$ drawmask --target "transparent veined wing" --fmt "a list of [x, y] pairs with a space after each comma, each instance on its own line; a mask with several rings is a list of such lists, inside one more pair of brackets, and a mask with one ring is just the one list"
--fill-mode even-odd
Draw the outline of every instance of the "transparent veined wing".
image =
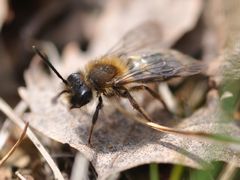
[[137, 53], [149, 51], [147, 50], [157, 48], [162, 48], [164, 45], [162, 41], [162, 35], [161, 28], [159, 24], [153, 21], [148, 21], [144, 23], [143, 23], [130, 31], [121, 38], [119, 42], [114, 45], [104, 56], [109, 56], [126, 57], [130, 55], [131, 54]]
[[204, 68], [206, 66], [192, 58], [181, 53], [173, 50], [160, 50], [157, 52], [150, 52], [145, 54], [139, 55], [133, 55], [128, 57], [127, 60], [128, 71], [124, 74], [115, 78], [113, 83], [116, 85], [122, 85], [132, 83], [148, 83], [161, 81], [169, 79], [173, 77], [189, 76], [200, 73]]

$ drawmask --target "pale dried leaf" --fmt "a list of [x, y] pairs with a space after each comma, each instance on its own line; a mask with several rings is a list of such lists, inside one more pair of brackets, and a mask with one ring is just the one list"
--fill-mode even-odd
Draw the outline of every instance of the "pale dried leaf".
[[[29, 120], [31, 126], [46, 136], [62, 143], [66, 143], [75, 148], [85, 155], [93, 164], [98, 174], [99, 179], [103, 179], [114, 173], [122, 171], [139, 165], [153, 162], [162, 163], [172, 163], [181, 164], [192, 167], [203, 167], [213, 160], [230, 162], [234, 156], [235, 162], [240, 165], [240, 159], [237, 150], [226, 144], [218, 144], [211, 142], [206, 142], [203, 140], [161, 133], [137, 123], [115, 111], [113, 107], [104, 100], [104, 109], [100, 114], [100, 118], [94, 130], [92, 141], [93, 148], [86, 146], [92, 116], [94, 109], [94, 103], [86, 106], [81, 109], [69, 110], [62, 97], [57, 104], [52, 104], [51, 99], [61, 90], [59, 81], [55, 76], [54, 78], [46, 76], [39, 67], [38, 61], [34, 61], [25, 75], [26, 87], [19, 90], [21, 97], [29, 104], [31, 111], [25, 115], [26, 120]], [[187, 31], [193, 28], [199, 17], [201, 10], [202, 1], [198, 0], [176, 1], [160, 1], [154, 0], [150, 3], [141, 3], [141, 1], [126, 1], [129, 7], [122, 10], [125, 6], [121, 6], [122, 1], [111, 1], [103, 16], [97, 29], [98, 31], [94, 37], [93, 50], [89, 55], [103, 53], [112, 45], [128, 30], [146, 20], [156, 19], [163, 28], [166, 45], [168, 47]], [[158, 123], [183, 130], [196, 131], [202, 131], [210, 133], [222, 133], [236, 137], [240, 136], [240, 130], [236, 124], [223, 122], [220, 117], [219, 100], [217, 95], [211, 95], [208, 101], [207, 105], [188, 118], [183, 120], [173, 120], [164, 116], [159, 110], [160, 108], [151, 101], [146, 105], [147, 109], [152, 106], [156, 108], [150, 112], [152, 116], [159, 120]], [[57, 64], [58, 69], [65, 77], [79, 68], [82, 68], [85, 63], [87, 58], [77, 53], [72, 45], [65, 53], [63, 64]], [[144, 12], [139, 10], [144, 8]]]
[[96, 31], [95, 34], [93, 46], [93, 55], [98, 55], [106, 51], [123, 36], [126, 32], [143, 23], [147, 21], [154, 21], [159, 23], [162, 27], [162, 40], [166, 47], [169, 47], [185, 33], [191, 30], [196, 24], [202, 11], [203, 0], [186, 0], [182, 1], [156, 0], [151, 0], [146, 3], [145, 1], [131, 0], [129, 1], [109, 1], [104, 11], [95, 28]]
[[[93, 163], [100, 178], [104, 178], [113, 173], [151, 162], [166, 163], [174, 163], [181, 164], [193, 167], [201, 167], [213, 160], [228, 162], [232, 160], [233, 155], [236, 155], [234, 160], [240, 164], [240, 159], [236, 152], [229, 147], [221, 144], [215, 144], [196, 139], [161, 133], [132, 121], [119, 113], [113, 113], [109, 114], [108, 109], [114, 109], [105, 103], [105, 107], [94, 131], [92, 142], [93, 148], [86, 146], [88, 135], [88, 131], [91, 124], [91, 116], [82, 110], [77, 109], [69, 111], [67, 106], [62, 99], [57, 104], [53, 105], [51, 100], [58, 91], [57, 82], [46, 78], [39, 70], [35, 72], [35, 68], [40, 67], [34, 62], [31, 67], [26, 73], [26, 78], [27, 88], [21, 88], [20, 91], [21, 96], [29, 105], [31, 109], [31, 113], [26, 114], [25, 118], [29, 121], [31, 126], [46, 136], [62, 143], [67, 143], [81, 152]], [[167, 125], [178, 128], [182, 130], [201, 131], [212, 133], [222, 133], [236, 137], [240, 136], [240, 129], [235, 125], [222, 122], [220, 117], [218, 108], [219, 104], [217, 96], [212, 96], [207, 105], [192, 116], [184, 120], [179, 120], [178, 126], [174, 120], [168, 119]], [[91, 106], [85, 111], [89, 112]]]

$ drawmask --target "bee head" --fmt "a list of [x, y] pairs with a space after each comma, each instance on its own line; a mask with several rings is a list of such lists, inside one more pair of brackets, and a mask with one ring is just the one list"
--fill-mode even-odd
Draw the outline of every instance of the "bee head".
[[69, 95], [69, 99], [71, 106], [71, 108], [79, 108], [85, 105], [91, 101], [92, 97], [92, 91], [90, 87], [88, 87], [86, 83], [82, 74], [80, 73], [74, 73], [70, 75], [69, 75], [67, 79], [67, 83], [68, 83], [67, 87], [70, 91]]
[[53, 102], [55, 102], [62, 94], [67, 93], [69, 94], [69, 98], [71, 106], [70, 108], [79, 108], [89, 103], [92, 98], [92, 91], [90, 87], [88, 87], [86, 83], [82, 74], [83, 73], [74, 73], [70, 75], [69, 75], [67, 79], [64, 79], [62, 76], [55, 68], [49, 60], [48, 56], [42, 52], [35, 46], [33, 46], [33, 49], [52, 70], [63, 82], [67, 88], [62, 91], [54, 98], [53, 97]]

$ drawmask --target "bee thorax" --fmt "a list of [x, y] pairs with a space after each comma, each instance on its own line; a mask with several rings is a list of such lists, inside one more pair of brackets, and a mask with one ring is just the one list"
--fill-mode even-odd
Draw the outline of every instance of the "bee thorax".
[[94, 66], [89, 73], [88, 78], [93, 87], [98, 90], [98, 89], [102, 89], [106, 88], [107, 81], [108, 82], [110, 82], [118, 73], [117, 68], [115, 66], [107, 64], [98, 64]]

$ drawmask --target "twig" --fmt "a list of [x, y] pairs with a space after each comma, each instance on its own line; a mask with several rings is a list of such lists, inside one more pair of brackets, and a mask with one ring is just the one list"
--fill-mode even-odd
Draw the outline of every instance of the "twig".
[[4, 165], [3, 164], [11, 155], [16, 149], [20, 144], [25, 136], [29, 123], [27, 122], [22, 133], [20, 137], [15, 144], [10, 150], [0, 161], [0, 166]]
[[75, 158], [71, 174], [71, 178], [70, 178], [71, 180], [88, 179], [88, 171], [89, 161], [79, 152], [78, 152], [75, 157]]
[[16, 171], [15, 174], [20, 180], [27, 180], [22, 174], [21, 175], [19, 171]]
[[161, 83], [158, 87], [159, 92], [161, 96], [162, 97], [164, 102], [165, 102], [168, 109], [171, 112], [175, 114], [177, 114], [178, 107], [178, 103], [176, 98], [174, 97], [169, 88], [167, 84], [168, 83], [162, 82], [164, 83]]
[[11, 122], [7, 120], [5, 120], [0, 131], [0, 150], [3, 148], [8, 139], [10, 135], [10, 131], [9, 131], [11, 128]]
[[[10, 135], [10, 131], [9, 130], [11, 129], [12, 125], [13, 125], [11, 121], [8, 120], [10, 119], [6, 119], [1, 129], [0, 134], [0, 150], [2, 149], [8, 139]], [[14, 112], [19, 115], [22, 115], [25, 110], [26, 110], [28, 106], [26, 102], [22, 101], [21, 102], [20, 101], [14, 109]]]
[[235, 174], [236, 174], [237, 170], [237, 166], [235, 161], [228, 163], [227, 165], [223, 170], [220, 175], [219, 180], [224, 180], [233, 179]]
[[[30, 128], [29, 128], [26, 133], [28, 137], [36, 147], [42, 155], [46, 161], [49, 165], [53, 172], [55, 179], [61, 180], [65, 180], [64, 179], [60, 171], [55, 163], [47, 151], [35, 135], [31, 130]], [[21, 129], [24, 129], [25, 124], [23, 120], [16, 115], [11, 108], [1, 97], [0, 99], [0, 110], [8, 116], [8, 118], [18, 125]]]

